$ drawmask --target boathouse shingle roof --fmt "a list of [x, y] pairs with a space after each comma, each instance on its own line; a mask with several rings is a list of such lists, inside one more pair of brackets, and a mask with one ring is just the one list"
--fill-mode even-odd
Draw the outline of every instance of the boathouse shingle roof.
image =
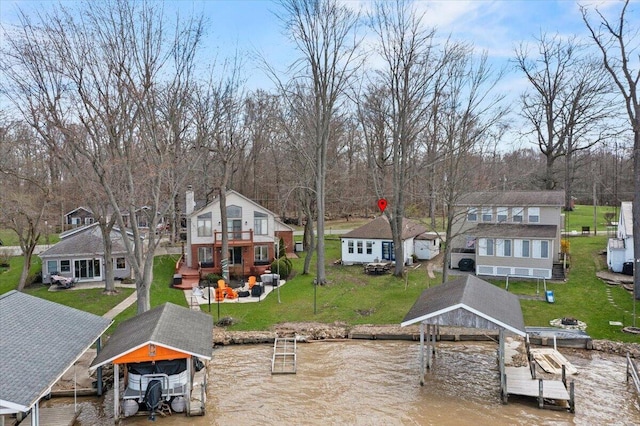
[[150, 343], [162, 346], [205, 359], [211, 359], [213, 346], [213, 322], [211, 316], [169, 303], [166, 303], [120, 323], [102, 350], [92, 362], [91, 369], [96, 368]]
[[421, 322], [440, 325], [487, 329], [504, 329], [523, 336], [526, 334], [522, 312], [518, 297], [472, 275], [466, 275], [438, 286], [424, 290], [406, 315], [401, 324], [405, 326]]
[[13, 290], [0, 295], [0, 407], [18, 411], [26, 411], [41, 398], [48, 393], [50, 389], [60, 378], [101, 335], [113, 322], [109, 319]]

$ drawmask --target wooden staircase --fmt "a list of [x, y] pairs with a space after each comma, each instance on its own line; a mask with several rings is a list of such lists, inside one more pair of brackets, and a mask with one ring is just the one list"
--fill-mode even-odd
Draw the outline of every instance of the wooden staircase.
[[554, 263], [553, 266], [552, 271], [552, 275], [551, 280], [556, 281], [563, 281], [567, 278], [566, 277], [563, 264], [559, 263]]

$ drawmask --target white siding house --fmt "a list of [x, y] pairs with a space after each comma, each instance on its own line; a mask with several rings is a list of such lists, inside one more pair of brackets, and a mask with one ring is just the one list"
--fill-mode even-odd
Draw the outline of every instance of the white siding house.
[[[343, 264], [348, 265], [385, 261], [395, 261], [394, 247], [389, 223], [386, 216], [380, 216], [366, 224], [345, 234], [341, 238], [341, 256]], [[408, 264], [412, 262], [414, 254], [416, 254], [415, 247], [416, 238], [427, 231], [426, 227], [408, 219], [403, 219], [402, 235], [404, 258], [403, 263]]]

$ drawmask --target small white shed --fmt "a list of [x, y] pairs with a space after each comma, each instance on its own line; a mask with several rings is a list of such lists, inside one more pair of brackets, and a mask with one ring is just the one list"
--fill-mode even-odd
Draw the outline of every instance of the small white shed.
[[432, 259], [437, 256], [440, 252], [440, 248], [441, 240], [439, 236], [435, 233], [428, 232], [419, 235], [415, 237], [414, 242], [414, 254], [418, 260], [428, 260]]

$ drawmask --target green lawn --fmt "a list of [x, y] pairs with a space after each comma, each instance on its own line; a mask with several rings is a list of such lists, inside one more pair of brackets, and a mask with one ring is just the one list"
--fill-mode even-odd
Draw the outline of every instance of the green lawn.
[[[406, 280], [389, 275], [371, 276], [363, 274], [361, 266], [347, 266], [334, 264], [340, 257], [340, 239], [336, 234], [326, 237], [327, 286], [313, 286], [315, 268], [312, 264], [312, 275], [302, 276], [303, 258], [293, 260], [294, 272], [286, 284], [280, 288], [280, 304], [276, 291], [259, 303], [234, 303], [212, 304], [210, 313], [215, 321], [220, 317], [232, 317], [236, 322], [230, 330], [266, 330], [275, 323], [313, 321], [328, 323], [339, 322], [350, 324], [399, 324], [422, 290], [440, 283], [440, 276], [429, 280], [424, 266], [411, 270]], [[551, 319], [571, 316], [587, 323], [587, 331], [593, 338], [630, 342], [638, 342], [637, 336], [622, 333], [619, 326], [610, 326], [608, 321], [621, 321], [625, 325], [632, 325], [633, 297], [621, 287], [609, 287], [594, 275], [597, 270], [606, 269], [603, 251], [606, 246], [606, 235], [569, 237], [570, 247], [570, 269], [567, 283], [547, 283], [547, 288], [554, 291], [556, 302], [550, 305], [543, 298], [543, 287], [540, 283], [540, 300], [523, 299], [521, 303], [526, 325], [533, 326], [548, 326]], [[28, 288], [29, 293], [102, 315], [129, 294], [125, 291], [115, 296], [103, 296], [100, 290], [78, 290], [71, 292], [47, 292], [43, 285]], [[183, 292], [170, 287], [176, 258], [172, 256], [156, 257], [154, 268], [154, 278], [151, 291], [151, 305], [156, 306], [168, 301], [183, 306], [187, 305]], [[0, 273], [0, 294], [16, 287], [19, 276], [22, 258], [12, 258], [10, 269]], [[536, 297], [536, 282], [510, 282], [509, 292]], [[571, 223], [586, 223], [589, 219], [588, 211], [579, 207], [569, 214]], [[116, 318], [116, 324], [135, 315], [136, 307], [132, 306]], [[493, 280], [496, 287], [505, 288], [505, 280]], [[209, 314], [209, 307], [203, 304], [202, 310]], [[607, 300], [610, 293], [615, 305]]]

